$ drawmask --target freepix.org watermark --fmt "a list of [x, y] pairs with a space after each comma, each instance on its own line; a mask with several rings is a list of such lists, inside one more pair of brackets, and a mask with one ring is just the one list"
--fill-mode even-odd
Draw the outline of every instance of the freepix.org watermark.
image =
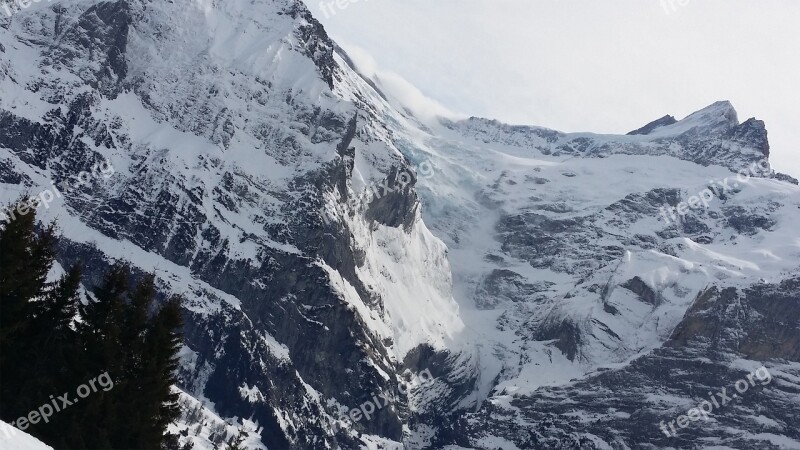
[[115, 172], [114, 168], [107, 159], [100, 163], [95, 163], [89, 171], [83, 171], [71, 179], [68, 178], [57, 184], [53, 183], [51, 188], [45, 189], [35, 196], [31, 197], [26, 201], [19, 202], [12, 208], [6, 211], [0, 210], [0, 222], [10, 222], [28, 214], [40, 206], [44, 206], [45, 209], [49, 209], [50, 204], [57, 198], [61, 198], [65, 195], [69, 194], [76, 189], [91, 184], [93, 180], [102, 178], [108, 180]]
[[[416, 177], [429, 178], [433, 176], [434, 172], [433, 166], [427, 161], [423, 161], [422, 163], [409, 169], [403, 169], [398, 172], [393, 183], [389, 182], [388, 178], [383, 180], [381, 184], [376, 183], [367, 187], [368, 202], [379, 199], [388, 194], [402, 191], [414, 181], [416, 172]], [[357, 204], [357, 198], [351, 198], [348, 202], [351, 207], [355, 208]]]
[[708, 421], [711, 413], [727, 404], [745, 393], [752, 387], [756, 387], [756, 379], [762, 386], [768, 384], [772, 381], [772, 376], [766, 367], [762, 366], [749, 374], [744, 378], [737, 381], [734, 385], [735, 393], [728, 394], [728, 389], [724, 388], [716, 394], [708, 393], [709, 398], [699, 403], [697, 407], [688, 410], [686, 415], [679, 416], [676, 420], [672, 420], [666, 423], [662, 420], [658, 426], [667, 437], [673, 437], [677, 435], [676, 424], [679, 430], [685, 428], [692, 422], [695, 422], [701, 419]]
[[[358, 408], [354, 408], [349, 410], [345, 406], [341, 406], [339, 412], [342, 417], [347, 416], [354, 423], [365, 419], [370, 421], [375, 413], [396, 400], [391, 394], [376, 394], [369, 400], [361, 404]], [[400, 394], [407, 395], [409, 387], [430, 385], [434, 383], [435, 379], [430, 372], [429, 369], [425, 369], [412, 379], [398, 384], [397, 389]]]
[[[426, 178], [431, 178], [435, 173], [434, 169], [431, 163], [423, 160], [420, 164], [399, 170], [391, 182], [388, 177], [380, 183], [375, 182], [365, 187], [361, 194], [358, 194], [349, 198], [346, 203], [351, 210], [356, 210], [360, 204], [368, 204], [385, 196], [395, 192], [402, 192], [405, 188], [413, 183], [415, 179]], [[322, 219], [326, 224], [330, 224], [333, 218], [327, 215], [323, 215]]]
[[743, 184], [748, 183], [751, 177], [769, 175], [771, 172], [771, 167], [767, 159], [763, 159], [753, 163], [748, 168], [740, 170], [737, 174], [734, 181], [728, 177], [722, 180], [711, 180], [707, 188], [674, 207], [668, 206], [664, 206], [660, 208], [660, 215], [667, 224], [678, 221], [691, 210], [699, 209], [701, 206], [707, 209], [714, 198], [723, 196], [725, 193], [737, 190]]
[[688, 5], [691, 0], [660, 0], [661, 5], [667, 15], [678, 10], [678, 7], [684, 7]]
[[31, 425], [34, 425], [42, 421], [49, 424], [49, 420], [55, 413], [60, 412], [92, 394], [98, 392], [98, 385], [104, 392], [113, 389], [114, 385], [113, 381], [107, 372], [98, 376], [79, 386], [76, 391], [77, 397], [70, 398], [69, 392], [59, 396], [50, 395], [50, 401], [31, 411], [26, 416], [20, 417], [10, 424], [23, 431]]
[[325, 18], [329, 18], [337, 13], [337, 10], [344, 10], [352, 4], [361, 2], [362, 4], [370, 0], [324, 0], [319, 3], [320, 9], [325, 17]]
[[[15, 13], [22, 10], [29, 8], [32, 4], [41, 2], [44, 0], [14, 0], [10, 2], [6, 0], [0, 0], [0, 8], [9, 18]], [[53, 0], [45, 0], [49, 2]]]

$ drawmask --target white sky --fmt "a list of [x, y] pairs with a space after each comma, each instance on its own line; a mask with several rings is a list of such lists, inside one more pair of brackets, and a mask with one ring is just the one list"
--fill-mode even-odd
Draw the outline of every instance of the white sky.
[[327, 15], [320, 0], [305, 0], [311, 10], [338, 43], [346, 49], [367, 74], [377, 73], [408, 93], [403, 79], [451, 111], [519, 124], [541, 125], [563, 131], [588, 131], [602, 133], [626, 133], [668, 113], [679, 119], [718, 100], [731, 100], [743, 121], [754, 116], [766, 122], [772, 148], [771, 161], [777, 170], [800, 176], [800, 0], [369, 0], [339, 0], [339, 4], [325, 0]]

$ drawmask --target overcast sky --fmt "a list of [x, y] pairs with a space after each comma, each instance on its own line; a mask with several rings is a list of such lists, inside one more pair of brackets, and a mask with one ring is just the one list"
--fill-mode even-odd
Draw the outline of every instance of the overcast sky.
[[510, 123], [540, 125], [563, 131], [587, 131], [603, 133], [625, 133], [668, 113], [681, 118], [716, 101], [731, 100], [741, 121], [754, 116], [766, 122], [772, 147], [771, 160], [775, 168], [800, 178], [800, 0], [557, 0], [339, 0], [339, 6], [329, 0], [305, 0], [314, 14], [366, 72], [375, 72], [402, 88], [405, 80], [448, 109], [457, 113], [494, 118]]

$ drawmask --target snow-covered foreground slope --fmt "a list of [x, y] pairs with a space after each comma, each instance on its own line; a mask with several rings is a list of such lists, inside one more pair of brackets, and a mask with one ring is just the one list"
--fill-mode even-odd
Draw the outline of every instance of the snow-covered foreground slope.
[[52, 450], [52, 447], [46, 445], [37, 439], [0, 420], [0, 448], [11, 450]]
[[664, 117], [627, 136], [572, 134], [481, 119], [422, 122], [379, 89], [379, 80], [364, 80], [299, 1], [57, 1], [0, 18], [0, 199], [8, 204], [26, 192], [48, 201], [37, 210], [42, 221], [57, 220], [63, 235], [59, 250], [60, 267], [84, 262], [87, 292], [113, 261], [128, 261], [137, 273], [156, 272], [161, 293], [185, 295], [186, 330], [180, 370], [183, 416], [171, 430], [203, 449], [244, 430], [250, 448], [504, 448], [681, 446], [660, 436], [655, 422], [674, 417], [692, 396], [739, 377], [745, 360], [770, 364], [781, 381], [750, 397], [741, 421], [731, 414], [693, 439], [738, 435], [718, 443], [746, 449], [747, 442], [799, 440], [786, 422], [800, 407], [791, 397], [800, 360], [798, 296], [800, 190], [794, 180], [769, 170], [766, 126], [754, 118], [740, 123], [732, 105], [720, 101], [680, 121]]

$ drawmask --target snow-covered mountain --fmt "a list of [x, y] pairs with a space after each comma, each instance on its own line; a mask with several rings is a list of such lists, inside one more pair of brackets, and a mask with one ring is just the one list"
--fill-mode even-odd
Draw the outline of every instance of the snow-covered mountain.
[[[481, 119], [422, 121], [380, 88], [380, 80], [364, 79], [299, 0], [111, 0], [53, 0], [0, 17], [0, 202], [9, 203], [25, 192], [48, 201], [37, 210], [42, 221], [57, 220], [61, 230], [60, 266], [83, 261], [88, 291], [113, 261], [126, 260], [141, 273], [156, 272], [162, 296], [177, 292], [186, 296], [186, 338], [180, 375], [184, 418], [172, 428], [200, 448], [211, 448], [219, 436], [246, 429], [252, 448], [615, 448], [722, 445], [739, 449], [800, 446], [791, 418], [800, 416], [800, 233], [800, 191], [795, 180], [770, 170], [766, 126], [755, 118], [740, 123], [731, 104], [720, 102], [679, 121], [667, 116], [625, 136], [572, 134]], [[713, 424], [694, 424], [673, 438], [661, 433], [658, 422], [676, 418], [701, 399], [747, 374], [754, 364], [767, 366], [776, 381], [750, 392], [738, 404], [713, 413]], [[80, 183], [75, 178], [99, 165], [114, 169]]]
[[[423, 218], [448, 247], [457, 298], [478, 377], [472, 399], [483, 402], [477, 411], [460, 416], [448, 438], [468, 448], [692, 448], [703, 445], [742, 448], [800, 448], [800, 438], [792, 421], [800, 412], [800, 291], [800, 236], [796, 224], [800, 216], [800, 190], [795, 179], [769, 169], [767, 136], [763, 122], [751, 119], [741, 123], [729, 102], [719, 102], [682, 119], [623, 136], [560, 133], [541, 128], [512, 126], [482, 119], [448, 122], [432, 133], [397, 133], [401, 146], [414, 159], [427, 159], [438, 175], [421, 180], [418, 189], [424, 201]], [[742, 398], [742, 404], [713, 412], [713, 424], [701, 423], [666, 437], [659, 422], [675, 420], [713, 393], [732, 386], [764, 362], [777, 382]]]

